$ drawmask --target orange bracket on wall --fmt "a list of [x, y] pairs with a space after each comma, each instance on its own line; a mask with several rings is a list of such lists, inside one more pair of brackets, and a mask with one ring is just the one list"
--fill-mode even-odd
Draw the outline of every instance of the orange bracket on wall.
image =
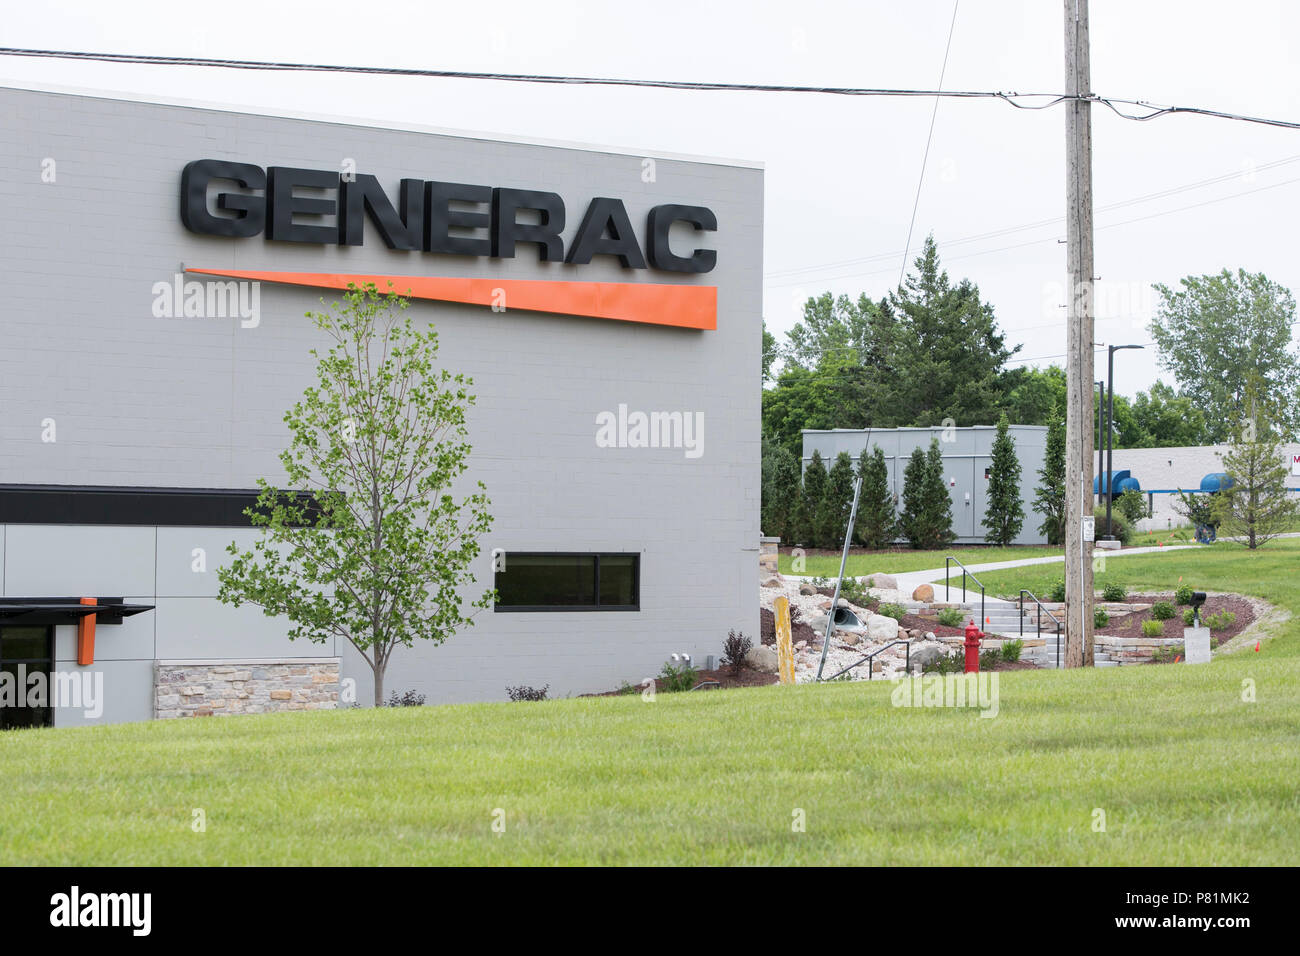
[[[78, 622], [77, 641], [77, 663], [81, 666], [86, 666], [94, 663], [95, 635], [97, 613], [91, 613], [80, 618]], [[89, 597], [82, 597], [79, 602], [83, 605], [97, 605], [97, 598]]]

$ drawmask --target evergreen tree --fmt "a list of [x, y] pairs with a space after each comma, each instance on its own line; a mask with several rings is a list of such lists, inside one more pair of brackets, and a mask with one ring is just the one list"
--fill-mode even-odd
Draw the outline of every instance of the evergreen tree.
[[883, 452], [877, 444], [870, 456], [864, 447], [858, 462], [858, 473], [863, 480], [858, 512], [857, 535], [859, 542], [869, 549], [884, 549], [892, 543], [897, 533], [897, 517], [894, 497], [889, 484], [888, 466]]
[[899, 531], [912, 548], [921, 548], [926, 535], [924, 525], [925, 506], [924, 506], [927, 469], [925, 452], [919, 446], [914, 449], [904, 470], [904, 482], [902, 494], [902, 512], [899, 519]]
[[794, 543], [795, 529], [794, 524], [802, 493], [800, 485], [799, 464], [797, 459], [787, 448], [765, 438], [763, 444], [761, 498], [761, 522], [763, 534], [780, 537], [785, 543]]
[[1065, 479], [1065, 442], [1066, 422], [1059, 405], [1055, 405], [1052, 410], [1047, 437], [1044, 465], [1038, 473], [1041, 484], [1036, 490], [1034, 509], [1045, 518], [1038, 531], [1046, 536], [1050, 544], [1057, 545], [1064, 543]]
[[956, 537], [952, 528], [952, 500], [945, 482], [943, 460], [940, 443], [937, 438], [933, 438], [926, 456], [926, 489], [925, 496], [930, 536], [925, 546], [929, 548], [937, 548], [952, 542]]
[[1232, 480], [1232, 484], [1215, 495], [1212, 510], [1221, 527], [1230, 535], [1238, 536], [1246, 547], [1253, 550], [1277, 535], [1288, 530], [1296, 517], [1298, 502], [1287, 494], [1286, 485], [1289, 471], [1286, 458], [1282, 453], [1280, 435], [1263, 412], [1258, 379], [1252, 378], [1247, 384], [1244, 402], [1251, 413], [1234, 435], [1228, 451], [1221, 454], [1224, 470]]
[[828, 473], [824, 492], [815, 521], [818, 534], [825, 543], [822, 547], [833, 548], [842, 546], [851, 510], [854, 485], [854, 475], [852, 457], [846, 452], [840, 452]]
[[997, 424], [997, 433], [992, 448], [985, 514], [982, 524], [986, 529], [985, 542], [1007, 546], [1019, 535], [1024, 519], [1024, 512], [1019, 490], [1021, 467], [1016, 451], [1014, 440], [1009, 436], [1009, 421], [1004, 413]]
[[799, 542], [808, 547], [822, 547], [816, 523], [817, 511], [824, 496], [827, 479], [827, 473], [819, 452], [814, 450], [811, 460], [804, 472], [796, 526]]
[[956, 538], [952, 531], [951, 498], [944, 483], [942, 455], [937, 438], [932, 440], [929, 450], [915, 449], [904, 471], [903, 512], [899, 522], [901, 532], [913, 549], [936, 549]]

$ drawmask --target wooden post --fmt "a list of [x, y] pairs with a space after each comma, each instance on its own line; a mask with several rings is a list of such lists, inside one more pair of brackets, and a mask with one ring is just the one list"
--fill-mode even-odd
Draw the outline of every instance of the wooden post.
[[[1095, 527], [1085, 534], [1085, 521], [1092, 526], [1092, 397], [1094, 377], [1093, 246], [1090, 101], [1086, 99], [1073, 99], [1066, 104], [1067, 146], [1067, 250], [1068, 292], [1065, 559], [1066, 667], [1089, 666], [1093, 664], [1093, 585], [1092, 552]], [[1080, 97], [1091, 96], [1087, 0], [1064, 0], [1065, 22], [1065, 94]]]
[[774, 603], [776, 639], [779, 681], [783, 684], [794, 684], [795, 682], [789, 601], [785, 596], [779, 596]]

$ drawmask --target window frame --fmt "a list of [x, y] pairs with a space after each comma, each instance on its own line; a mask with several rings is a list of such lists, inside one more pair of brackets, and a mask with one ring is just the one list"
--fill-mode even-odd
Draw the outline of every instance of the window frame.
[[[496, 573], [508, 573], [509, 561], [513, 557], [582, 558], [594, 558], [593, 595], [596, 603], [584, 605], [503, 605], [494, 600], [493, 613], [584, 612], [639, 612], [641, 608], [641, 552], [598, 551], [512, 551], [506, 548], [504, 552], [507, 564], [507, 572], [494, 572], [494, 589], [496, 585]], [[634, 603], [627, 605], [600, 605], [600, 563], [603, 557], [632, 558]]]
[[0, 642], [0, 664], [27, 665], [29, 669], [26, 673], [31, 673], [30, 665], [44, 665], [44, 670], [47, 680], [47, 700], [45, 705], [39, 708], [22, 706], [12, 709], [27, 711], [44, 711], [44, 720], [38, 723], [21, 725], [8, 729], [53, 727], [55, 714], [54, 689], [54, 672], [57, 667], [57, 648], [55, 628], [53, 624], [37, 625], [14, 623], [0, 627], [0, 637], [5, 630], [44, 630], [44, 642], [49, 655], [40, 657], [6, 657], [3, 653], [2, 642]]

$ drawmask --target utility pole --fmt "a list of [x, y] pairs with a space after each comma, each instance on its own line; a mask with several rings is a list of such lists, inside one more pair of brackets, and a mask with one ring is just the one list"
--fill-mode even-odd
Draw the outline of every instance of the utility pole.
[[[1095, 525], [1092, 513], [1092, 385], [1094, 381], [1093, 244], [1090, 101], [1075, 97], [1066, 103], [1067, 149], [1067, 268], [1069, 279], [1067, 375], [1065, 558], [1066, 604], [1065, 667], [1091, 666], [1093, 662], [1093, 609], [1094, 603], [1092, 554]], [[1065, 0], [1065, 94], [1077, 97], [1091, 96], [1087, 0]]]

